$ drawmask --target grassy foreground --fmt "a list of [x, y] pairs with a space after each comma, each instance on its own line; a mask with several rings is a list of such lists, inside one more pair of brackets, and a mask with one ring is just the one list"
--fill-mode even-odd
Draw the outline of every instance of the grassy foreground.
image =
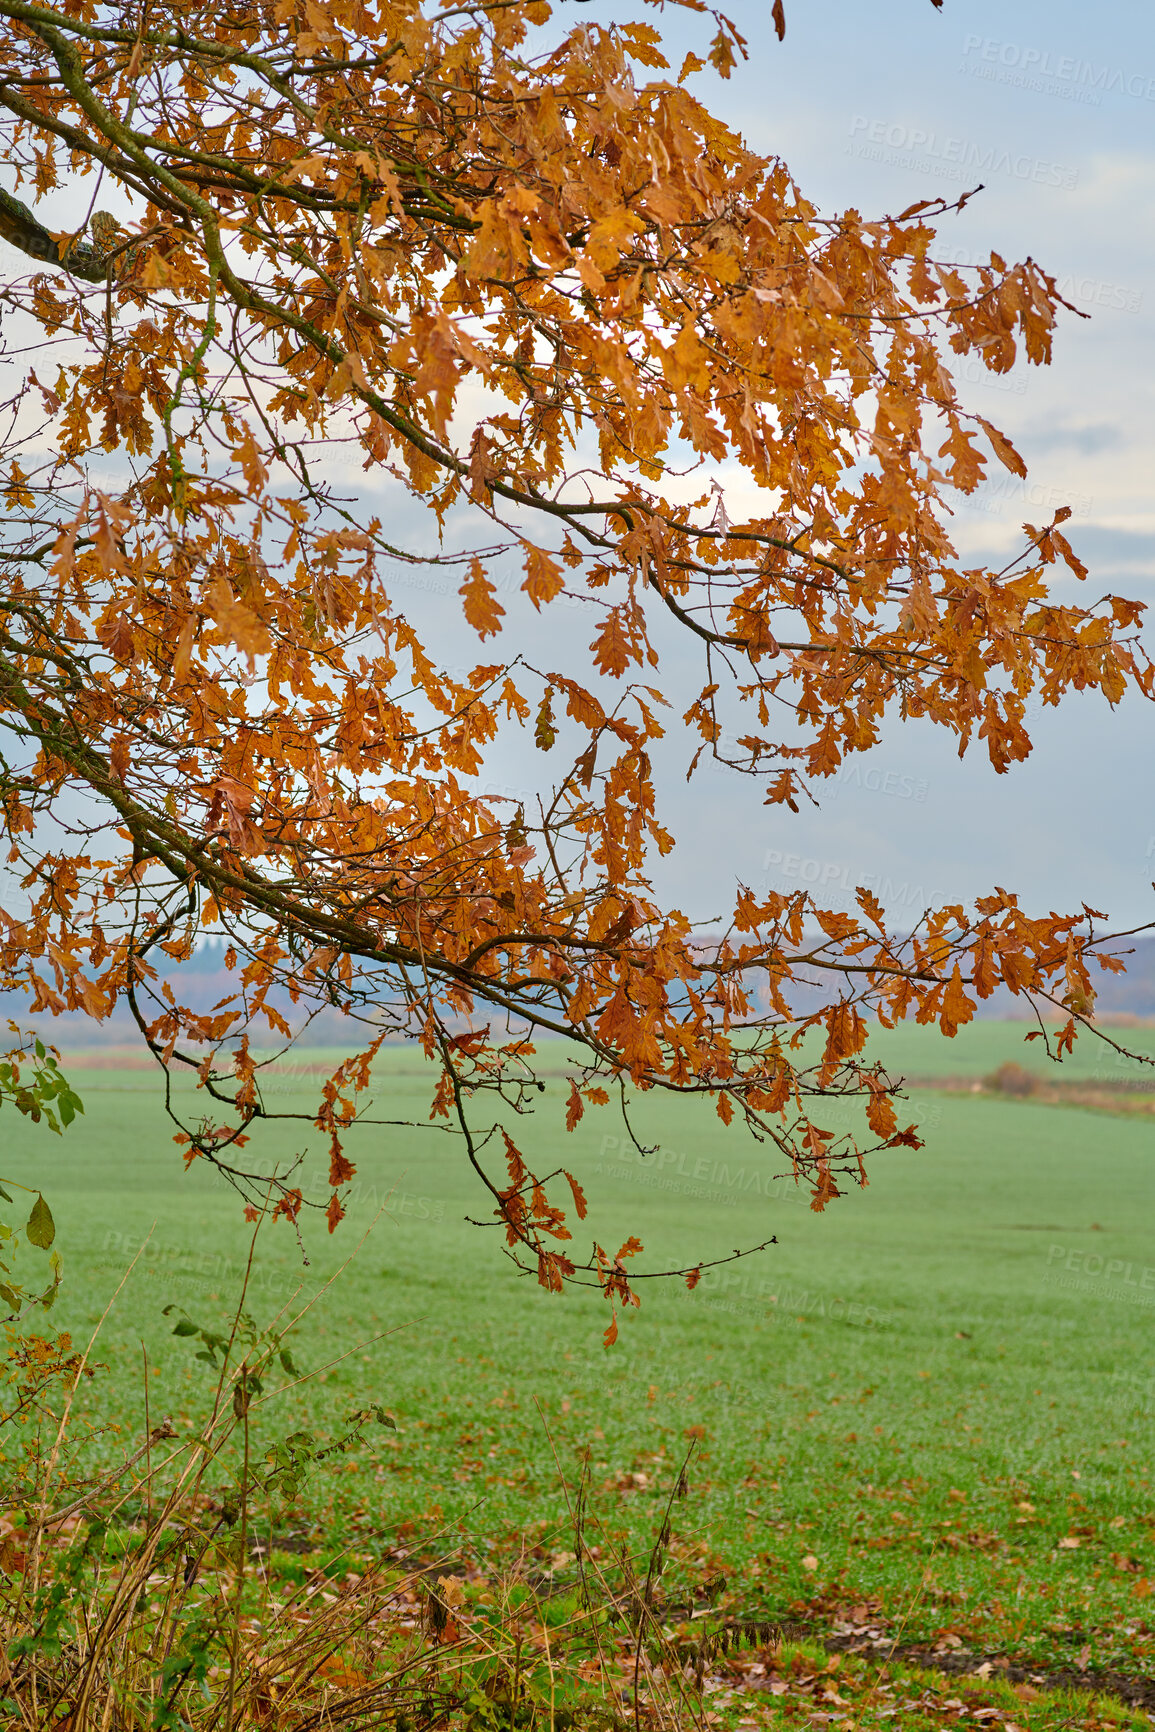
[[[820, 1630], [866, 1628], [945, 1652], [1008, 1653], [1041, 1668], [1148, 1673], [1155, 1658], [1155, 1509], [1150, 1441], [1155, 1405], [1155, 1256], [1149, 1231], [1155, 1184], [1148, 1124], [979, 1096], [922, 1094], [917, 1104], [928, 1147], [876, 1157], [869, 1186], [815, 1216], [765, 1155], [686, 1103], [645, 1102], [641, 1131], [661, 1152], [640, 1162], [608, 1112], [564, 1136], [559, 1081], [524, 1141], [544, 1164], [556, 1152], [587, 1188], [597, 1238], [614, 1245], [636, 1230], [650, 1267], [685, 1263], [777, 1236], [777, 1245], [686, 1290], [656, 1285], [608, 1355], [599, 1344], [605, 1309], [592, 1297], [549, 1298], [509, 1269], [495, 1235], [463, 1220], [487, 1211], [454, 1143], [436, 1133], [365, 1127], [351, 1214], [332, 1241], [314, 1227], [307, 1234], [308, 1268], [285, 1226], [259, 1236], [248, 1303], [260, 1326], [311, 1300], [292, 1351], [309, 1378], [263, 1406], [252, 1422], [254, 1454], [301, 1428], [335, 1436], [350, 1409], [382, 1402], [397, 1420], [309, 1482], [290, 1520], [298, 1575], [350, 1548], [371, 1560], [438, 1542], [481, 1572], [520, 1549], [551, 1588], [564, 1589], [575, 1569], [558, 1466], [573, 1483], [585, 1456], [607, 1531], [639, 1551], [650, 1547], [686, 1448], [695, 1443], [688, 1500], [677, 1507], [667, 1589], [713, 1599], [723, 1614], [788, 1620]], [[204, 1402], [208, 1373], [160, 1312], [171, 1303], [218, 1330], [231, 1314], [250, 1240], [232, 1198], [195, 1169], [184, 1175], [148, 1073], [75, 1072], [87, 1115], [61, 1142], [8, 1123], [4, 1172], [46, 1190], [56, 1212], [67, 1277], [52, 1323], [85, 1342], [128, 1265], [150, 1236], [105, 1323], [93, 1356], [107, 1366], [80, 1397], [86, 1460], [114, 1464], [135, 1448], [160, 1415], [188, 1427]], [[916, 1029], [893, 1038], [894, 1066], [918, 1075], [984, 1074], [1006, 1059], [1042, 1064], [1019, 1028], [985, 1024], [949, 1044]], [[382, 1066], [380, 1117], [423, 1116], [429, 1085], [411, 1054]], [[305, 1188], [321, 1194], [323, 1162], [300, 1124], [267, 1132], [281, 1159], [304, 1151]], [[307, 1079], [285, 1077], [277, 1102], [306, 1113], [312, 1099]], [[1121, 1066], [1089, 1043], [1076, 1056], [1084, 1071]]]

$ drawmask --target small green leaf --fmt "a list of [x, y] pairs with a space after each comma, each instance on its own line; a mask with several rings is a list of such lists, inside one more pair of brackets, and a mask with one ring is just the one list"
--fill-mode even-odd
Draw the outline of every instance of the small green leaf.
[[0, 1283], [0, 1298], [11, 1310], [19, 1310], [21, 1301], [17, 1292], [4, 1283]]
[[55, 1238], [55, 1226], [51, 1210], [42, 1195], [38, 1194], [26, 1227], [26, 1235], [30, 1243], [38, 1248], [46, 1250], [50, 1248]]

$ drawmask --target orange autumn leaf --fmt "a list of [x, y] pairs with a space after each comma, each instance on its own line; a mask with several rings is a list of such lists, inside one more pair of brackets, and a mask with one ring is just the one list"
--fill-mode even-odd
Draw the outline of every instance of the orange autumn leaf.
[[525, 563], [526, 577], [522, 587], [538, 609], [556, 597], [565, 585], [559, 565], [538, 547], [530, 545], [525, 548]]
[[571, 1079], [570, 1090], [566, 1110], [566, 1130], [572, 1132], [584, 1114], [584, 1103], [575, 1083]]
[[497, 590], [486, 574], [480, 560], [475, 559], [471, 562], [470, 575], [460, 588], [465, 618], [482, 639], [489, 635], [496, 635], [501, 629], [501, 622], [505, 611], [496, 598]]
[[578, 1182], [568, 1170], [564, 1170], [564, 1175], [570, 1187], [576, 1212], [579, 1220], [584, 1220], [588, 1212], [588, 1205], [584, 1191]]
[[506, 1151], [506, 1158], [510, 1184], [514, 1189], [519, 1188], [526, 1178], [527, 1169], [520, 1152], [504, 1130], [502, 1134]]
[[335, 1133], [332, 1136], [328, 1181], [331, 1187], [336, 1187], [349, 1182], [356, 1173], [356, 1166], [345, 1156]]
[[1025, 478], [1027, 474], [1026, 464], [1005, 435], [991, 423], [980, 415], [976, 419], [986, 435], [1002, 465], [1019, 477]]
[[631, 660], [637, 659], [625, 630], [621, 609], [612, 609], [590, 647], [599, 671], [617, 677], [623, 673]]
[[866, 1110], [868, 1123], [875, 1135], [883, 1139], [891, 1137], [897, 1126], [897, 1119], [894, 1107], [890, 1098], [883, 1094], [872, 1091], [869, 1097]]
[[944, 1034], [953, 1035], [961, 1025], [973, 1019], [975, 1004], [965, 993], [960, 967], [956, 962], [942, 1000], [940, 1015], [940, 1026]]

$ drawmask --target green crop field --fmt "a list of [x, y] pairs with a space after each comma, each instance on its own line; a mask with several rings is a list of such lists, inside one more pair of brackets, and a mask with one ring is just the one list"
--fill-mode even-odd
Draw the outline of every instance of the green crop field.
[[[312, 1378], [259, 1409], [257, 1447], [300, 1427], [334, 1430], [352, 1407], [381, 1401], [398, 1420], [307, 1488], [301, 1513], [320, 1549], [440, 1540], [478, 1553], [529, 1542], [563, 1574], [571, 1552], [558, 1464], [572, 1483], [587, 1450], [595, 1504], [608, 1526], [644, 1545], [656, 1530], [682, 1454], [693, 1444], [689, 1499], [677, 1507], [675, 1567], [692, 1579], [725, 1574], [728, 1605], [828, 1625], [845, 1606], [868, 1604], [908, 1638], [958, 1639], [1049, 1665], [1081, 1663], [1143, 1673], [1155, 1656], [1155, 1498], [1151, 1444], [1155, 1399], [1155, 1177], [1151, 1123], [1016, 1100], [916, 1090], [927, 1147], [875, 1156], [869, 1180], [819, 1215], [776, 1172], [771, 1155], [690, 1102], [640, 1102], [637, 1124], [659, 1152], [639, 1160], [608, 1108], [564, 1135], [560, 1080], [520, 1130], [520, 1142], [545, 1169], [564, 1159], [592, 1199], [587, 1231], [612, 1248], [636, 1231], [649, 1268], [693, 1262], [776, 1237], [763, 1254], [705, 1276], [696, 1290], [652, 1282], [609, 1353], [599, 1345], [607, 1308], [593, 1293], [548, 1297], [504, 1260], [499, 1232], [467, 1224], [489, 1211], [456, 1143], [436, 1131], [364, 1126], [350, 1146], [359, 1168], [348, 1219], [331, 1240], [316, 1223], [306, 1229], [307, 1268], [285, 1223], [260, 1230], [247, 1304], [261, 1325], [312, 1302], [296, 1333], [295, 1356]], [[66, 1280], [52, 1323], [85, 1340], [138, 1251], [93, 1352], [105, 1367], [82, 1399], [91, 1458], [114, 1464], [141, 1439], [147, 1362], [149, 1416], [193, 1420], [207, 1397], [206, 1373], [160, 1313], [170, 1303], [217, 1327], [235, 1302], [250, 1238], [233, 1197], [195, 1167], [185, 1174], [150, 1074], [75, 1071], [87, 1115], [60, 1140], [6, 1116], [4, 1176], [44, 1189], [56, 1212]], [[930, 1031], [900, 1031], [882, 1049], [896, 1068], [916, 1075], [983, 1074], [1004, 1060], [1045, 1063], [1021, 1026], [982, 1024], [948, 1044]], [[305, 1121], [268, 1127], [249, 1148], [255, 1166], [301, 1153], [305, 1193], [324, 1197], [322, 1148]], [[376, 1109], [382, 1119], [425, 1116], [429, 1078], [406, 1052], [381, 1064]], [[1067, 1074], [1121, 1075], [1112, 1053], [1084, 1042]], [[307, 1079], [275, 1079], [272, 1103], [306, 1115], [312, 1098]], [[1126, 1030], [1126, 1039], [1155, 1051], [1152, 1030]]]

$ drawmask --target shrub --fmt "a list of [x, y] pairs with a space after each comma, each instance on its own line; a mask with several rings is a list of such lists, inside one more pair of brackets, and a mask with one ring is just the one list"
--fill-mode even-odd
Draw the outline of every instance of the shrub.
[[994, 1092], [1017, 1098], [1024, 1098], [1033, 1094], [1038, 1086], [1038, 1079], [1020, 1065], [1012, 1061], [1007, 1061], [999, 1069], [985, 1079], [985, 1087]]

